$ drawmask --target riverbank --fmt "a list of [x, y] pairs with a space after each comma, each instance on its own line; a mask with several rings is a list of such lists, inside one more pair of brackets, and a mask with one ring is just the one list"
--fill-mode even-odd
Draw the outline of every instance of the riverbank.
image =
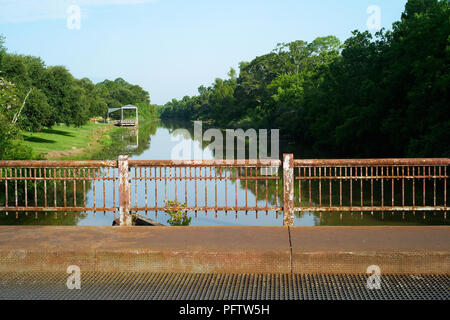
[[23, 143], [33, 149], [33, 158], [42, 158], [50, 160], [71, 160], [84, 159], [87, 155], [97, 151], [111, 143], [111, 134], [117, 130], [122, 129], [109, 124], [90, 122], [80, 127], [75, 127], [62, 124], [57, 125], [49, 129], [45, 129], [41, 132], [28, 133], [28, 132], [23, 133]]

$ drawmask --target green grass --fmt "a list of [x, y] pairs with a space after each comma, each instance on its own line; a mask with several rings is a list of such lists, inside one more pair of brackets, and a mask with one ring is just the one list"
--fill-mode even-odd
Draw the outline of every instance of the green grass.
[[[29, 133], [31, 132], [23, 132], [23, 137], [24, 143], [32, 148], [34, 157], [43, 156], [50, 159], [71, 158], [73, 155], [64, 155], [64, 152], [72, 152], [74, 157], [76, 152], [78, 158], [83, 148], [85, 152], [91, 152], [93, 148], [98, 147], [99, 141], [101, 137], [101, 129], [108, 130], [112, 128], [112, 126], [107, 124], [95, 123], [91, 123], [91, 122], [80, 127], [70, 127], [62, 124], [54, 126], [50, 129], [45, 129], [41, 132]], [[50, 156], [45, 156], [50, 152]]]

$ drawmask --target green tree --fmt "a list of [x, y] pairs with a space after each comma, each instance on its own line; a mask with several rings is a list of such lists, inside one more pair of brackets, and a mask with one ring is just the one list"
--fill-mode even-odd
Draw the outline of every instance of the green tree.
[[24, 108], [17, 122], [20, 127], [28, 131], [41, 131], [45, 127], [50, 127], [54, 124], [51, 120], [54, 110], [48, 103], [45, 94], [38, 89], [34, 88], [31, 92], [27, 100]]
[[389, 139], [391, 147], [399, 153], [405, 152], [407, 156], [450, 156], [450, 148], [448, 144], [442, 142], [450, 140], [450, 115], [448, 110], [450, 75], [450, 38], [449, 34], [450, 26], [450, 11], [449, 2], [444, 0], [410, 0], [406, 5], [401, 21], [394, 23], [392, 32], [389, 36], [390, 46], [386, 53], [389, 65], [385, 72], [383, 81], [385, 105], [390, 107], [387, 113], [387, 117], [381, 122], [382, 130]]

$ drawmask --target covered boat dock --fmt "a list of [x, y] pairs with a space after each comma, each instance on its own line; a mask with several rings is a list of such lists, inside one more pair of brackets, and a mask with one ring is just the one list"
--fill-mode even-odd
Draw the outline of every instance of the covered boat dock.
[[[117, 108], [110, 108], [109, 107], [107, 116], [108, 120], [108, 123], [113, 123], [119, 126], [137, 126], [138, 124], [138, 107], [133, 105], [124, 105], [124, 106]], [[124, 119], [124, 110], [135, 110], [136, 115], [134, 119]], [[121, 117], [120, 120], [113, 120], [111, 122], [109, 118], [111, 113], [118, 111], [119, 109], [121, 113]]]

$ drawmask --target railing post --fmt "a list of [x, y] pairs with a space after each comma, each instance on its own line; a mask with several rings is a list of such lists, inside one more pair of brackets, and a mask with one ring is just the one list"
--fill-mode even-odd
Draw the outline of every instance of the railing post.
[[120, 226], [132, 226], [132, 221], [130, 213], [130, 186], [129, 175], [128, 156], [119, 156], [118, 159], [119, 188], [119, 204]]
[[284, 154], [283, 157], [283, 226], [294, 226], [294, 168], [294, 163], [293, 154]]

